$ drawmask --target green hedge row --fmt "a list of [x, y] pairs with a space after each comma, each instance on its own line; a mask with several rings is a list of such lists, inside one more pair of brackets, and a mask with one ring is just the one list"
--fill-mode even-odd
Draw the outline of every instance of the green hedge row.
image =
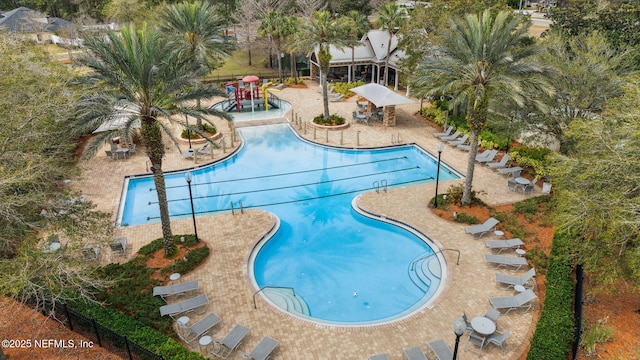
[[[129, 340], [156, 353], [161, 355], [166, 359], [205, 360], [203, 356], [187, 349], [182, 344], [171, 338], [155, 331], [151, 328], [137, 321], [114, 310], [105, 308], [98, 304], [90, 303], [77, 302], [69, 304], [72, 308], [86, 316], [94, 319], [100, 324], [108, 328], [121, 335], [127, 336]], [[110, 339], [116, 343], [118, 339]]]
[[527, 356], [527, 360], [552, 360], [565, 359], [571, 348], [575, 330], [574, 326], [572, 309], [573, 299], [572, 265], [570, 249], [572, 241], [567, 235], [556, 232], [551, 250], [549, 267], [547, 272], [546, 285], [546, 295], [542, 312], [532, 339], [530, 349]]

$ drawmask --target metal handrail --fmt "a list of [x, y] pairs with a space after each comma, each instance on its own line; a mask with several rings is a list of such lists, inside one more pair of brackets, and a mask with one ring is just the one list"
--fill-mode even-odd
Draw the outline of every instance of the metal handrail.
[[290, 289], [292, 292], [294, 297], [296, 296], [295, 291], [293, 287], [273, 286], [264, 286], [254, 293], [253, 296], [254, 309], [257, 309], [256, 297], [258, 293], [259, 293], [268, 288], [273, 288]]
[[433, 253], [426, 255], [414, 260], [411, 264], [411, 267], [410, 267], [412, 271], [415, 271], [415, 264], [419, 261], [435, 255], [444, 251], [448, 250], [457, 252], [458, 254], [456, 265], [459, 265], [460, 254], [461, 254], [459, 250], [458, 249], [448, 248], [444, 248]]

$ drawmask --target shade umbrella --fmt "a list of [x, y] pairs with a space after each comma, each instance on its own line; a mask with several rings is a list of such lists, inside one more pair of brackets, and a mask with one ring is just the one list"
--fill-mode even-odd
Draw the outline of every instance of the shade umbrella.
[[242, 81], [246, 83], [250, 83], [250, 93], [251, 99], [252, 113], [254, 110], [254, 94], [253, 96], [254, 88], [254, 83], [256, 83], [260, 80], [258, 76], [253, 75], [249, 75], [244, 77], [243, 77]]

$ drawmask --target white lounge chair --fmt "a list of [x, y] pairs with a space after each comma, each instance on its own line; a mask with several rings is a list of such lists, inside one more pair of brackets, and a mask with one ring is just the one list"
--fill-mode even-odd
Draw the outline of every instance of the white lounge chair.
[[244, 359], [249, 360], [265, 360], [271, 357], [272, 353], [276, 352], [279, 345], [278, 341], [267, 336], [264, 336], [262, 339], [254, 348], [249, 354], [239, 352]]
[[453, 359], [453, 352], [445, 342], [442, 339], [430, 342], [427, 344], [429, 348], [433, 353], [437, 360], [449, 360]]
[[507, 163], [510, 158], [510, 156], [509, 154], [505, 154], [500, 161], [496, 162], [490, 162], [485, 164], [488, 166], [488, 167], [496, 169], [505, 167]]
[[507, 297], [495, 297], [489, 299], [490, 303], [498, 310], [502, 311], [506, 310], [505, 314], [513, 310], [525, 310], [522, 312], [527, 312], [533, 306], [533, 302], [537, 297], [531, 288], [524, 291], [526, 292], [519, 293], [513, 296]]
[[335, 102], [342, 101], [342, 99], [344, 96], [344, 94], [338, 93], [334, 94], [332, 94], [328, 95], [328, 100], [332, 102]]
[[[532, 284], [532, 278], [536, 275], [535, 268], [530, 268], [525, 274], [520, 277], [515, 276], [501, 273], [495, 273], [495, 282], [502, 284], [507, 285], [507, 288], [514, 287], [517, 285], [525, 287], [530, 283]], [[533, 286], [528, 287], [532, 288]]]
[[488, 263], [495, 264], [495, 268], [506, 267], [510, 267], [514, 269], [514, 270], [518, 270], [522, 267], [528, 267], [528, 262], [526, 258], [522, 257], [516, 257], [497, 255], [489, 254], [485, 254], [485, 258]]
[[497, 250], [499, 254], [506, 249], [516, 249], [525, 244], [518, 238], [514, 238], [507, 240], [486, 240], [485, 243], [488, 248], [492, 250]]
[[439, 137], [443, 141], [449, 141], [457, 139], [461, 134], [461, 132], [460, 131], [456, 131], [455, 133], [451, 135]]
[[403, 358], [409, 360], [428, 360], [420, 347], [416, 346], [416, 347], [407, 348], [403, 349]]
[[439, 138], [442, 137], [449, 136], [453, 130], [453, 126], [448, 126], [448, 128], [443, 132], [436, 132], [433, 134], [434, 136]]
[[515, 167], [505, 167], [496, 169], [500, 174], [515, 177], [513, 178], [519, 177], [520, 174], [523, 169], [522, 167], [517, 166]]
[[482, 237], [486, 232], [494, 231], [496, 226], [499, 222], [496, 218], [491, 217], [482, 224], [478, 225], [473, 225], [465, 228], [465, 232], [474, 235], [475, 239]]
[[172, 317], [182, 313], [190, 312], [202, 307], [206, 309], [209, 303], [207, 296], [204, 294], [191, 298], [187, 299], [181, 302], [162, 306], [160, 308], [160, 312], [161, 316], [168, 315]]
[[199, 338], [214, 327], [222, 321], [216, 314], [210, 314], [193, 325], [187, 327], [183, 325], [179, 325], [180, 329], [178, 336], [186, 343], [190, 345]]
[[173, 296], [182, 295], [188, 292], [198, 290], [199, 286], [198, 280], [191, 281], [167, 286], [157, 286], [153, 288], [153, 296], [159, 296], [166, 301], [166, 297]]
[[462, 145], [463, 144], [468, 140], [469, 136], [469, 134], [464, 134], [463, 136], [457, 139], [449, 141], [448, 144], [454, 146]]
[[209, 155], [208, 148], [210, 144], [209, 141], [202, 146], [198, 148], [194, 151], [183, 152], [183, 156], [186, 158], [193, 158], [195, 152], [197, 152], [198, 157], [202, 156]]
[[219, 358], [226, 359], [235, 351], [250, 334], [250, 330], [242, 325], [236, 324], [231, 330], [223, 339], [219, 341], [215, 339], [213, 341], [214, 346], [211, 352], [212, 355]]
[[389, 360], [389, 359], [388, 355], [383, 353], [384, 354], [378, 354], [369, 356], [368, 359], [369, 360]]
[[495, 158], [497, 154], [497, 150], [493, 149], [494, 150], [487, 150], [481, 154], [477, 156], [476, 157], [476, 161], [480, 162], [481, 163], [485, 163], [492, 162]]

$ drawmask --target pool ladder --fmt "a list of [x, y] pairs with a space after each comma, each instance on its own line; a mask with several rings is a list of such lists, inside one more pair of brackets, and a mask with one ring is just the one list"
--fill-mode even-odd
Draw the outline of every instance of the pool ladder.
[[[244, 210], [243, 205], [241, 199], [239, 202], [239, 209], [240, 213], [244, 214]], [[235, 209], [233, 201], [231, 201], [231, 210], [233, 215], [235, 215], [237, 210]]]
[[373, 187], [376, 191], [376, 193], [379, 193], [381, 188], [386, 194], [388, 185], [386, 180], [377, 181], [377, 180], [373, 182]]
[[393, 134], [391, 136], [391, 143], [394, 144], [398, 144], [402, 143], [402, 139], [400, 133], [399, 134], [398, 132], [397, 137]]

